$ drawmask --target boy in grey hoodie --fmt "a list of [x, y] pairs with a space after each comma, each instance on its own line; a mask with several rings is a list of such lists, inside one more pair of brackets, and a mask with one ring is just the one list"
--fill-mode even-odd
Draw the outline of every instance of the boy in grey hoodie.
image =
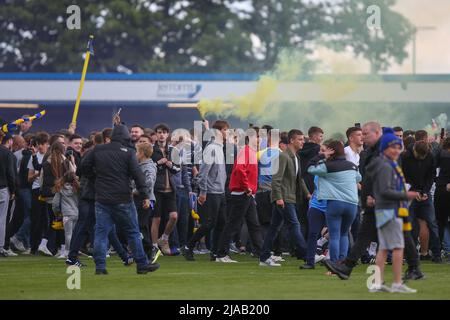
[[144, 174], [146, 184], [149, 190], [149, 197], [151, 204], [150, 208], [146, 209], [143, 208], [141, 199], [139, 198], [139, 194], [135, 188], [134, 191], [134, 201], [137, 209], [139, 226], [143, 239], [142, 239], [144, 250], [151, 261], [155, 260], [155, 257], [159, 256], [157, 247], [153, 247], [151, 243], [150, 232], [150, 216], [156, 199], [154, 193], [154, 187], [156, 179], [157, 170], [156, 165], [151, 158], [153, 151], [153, 147], [149, 144], [143, 143], [136, 145], [137, 149], [137, 153], [136, 153], [140, 168]]

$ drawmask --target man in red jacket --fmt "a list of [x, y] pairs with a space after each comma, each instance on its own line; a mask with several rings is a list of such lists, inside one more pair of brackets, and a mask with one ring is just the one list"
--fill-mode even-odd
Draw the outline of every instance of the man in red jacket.
[[230, 213], [219, 241], [216, 262], [230, 263], [237, 262], [231, 259], [228, 255], [230, 241], [236, 233], [240, 231], [244, 217], [245, 217], [251, 241], [256, 254], [259, 255], [262, 247], [263, 240], [260, 226], [257, 218], [257, 214], [255, 196], [258, 184], [258, 171], [257, 150], [259, 142], [259, 128], [253, 127], [247, 130], [245, 147], [239, 152], [235, 162], [231, 176], [229, 187], [231, 194], [231, 203]]

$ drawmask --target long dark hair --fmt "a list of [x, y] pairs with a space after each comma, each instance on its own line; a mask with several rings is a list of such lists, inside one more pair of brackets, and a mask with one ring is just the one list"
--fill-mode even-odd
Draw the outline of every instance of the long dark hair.
[[327, 147], [334, 150], [335, 151], [333, 155], [332, 154], [328, 160], [328, 161], [332, 161], [339, 157], [345, 156], [344, 146], [342, 142], [338, 140], [332, 140], [326, 143]]
[[64, 160], [64, 146], [59, 142], [54, 142], [51, 146], [50, 148], [49, 155], [51, 163], [51, 169], [55, 179], [57, 179], [61, 178], [64, 174], [64, 168], [63, 164]]
[[76, 194], [80, 189], [80, 185], [79, 180], [75, 173], [71, 170], [67, 170], [63, 176], [55, 181], [54, 192], [56, 193], [61, 191], [66, 183], [71, 185], [73, 189], [73, 190]]

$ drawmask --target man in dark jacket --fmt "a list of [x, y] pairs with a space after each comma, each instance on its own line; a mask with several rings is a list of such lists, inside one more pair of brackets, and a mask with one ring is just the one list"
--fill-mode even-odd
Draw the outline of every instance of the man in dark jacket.
[[[4, 245], [6, 228], [6, 224], [8, 209], [9, 201], [14, 198], [15, 191], [16, 185], [16, 161], [14, 156], [12, 152], [6, 148], [3, 144], [0, 144], [0, 213], [0, 256], [8, 256], [4, 249]], [[0, 140], [4, 139], [2, 131], [0, 134]]]
[[[376, 122], [368, 122], [362, 126], [364, 143], [368, 148], [361, 153], [359, 170], [362, 176], [361, 204], [364, 212], [361, 224], [358, 233], [357, 239], [350, 251], [348, 255], [342, 263], [333, 262], [325, 259], [324, 264], [328, 270], [338, 275], [340, 279], [347, 280], [349, 277], [358, 260], [363, 254], [369, 244], [377, 239], [377, 232], [375, 218], [375, 201], [373, 187], [375, 182], [374, 169], [374, 161], [380, 154], [380, 139], [382, 135], [382, 130], [380, 124]], [[408, 264], [408, 269], [405, 274], [405, 279], [409, 279], [416, 280], [425, 277], [420, 270], [417, 252], [410, 232], [404, 232], [405, 244], [405, 254]]]
[[[80, 191], [78, 209], [79, 209], [78, 220], [73, 232], [68, 257], [65, 263], [68, 265], [75, 265], [79, 267], [86, 266], [78, 260], [79, 251], [81, 250], [89, 236], [94, 234], [95, 218], [95, 175], [88, 175], [82, 170], [80, 170]], [[133, 263], [134, 259], [129, 255], [120, 242], [117, 235], [115, 225], [108, 235], [109, 242], [116, 251], [122, 260], [124, 265], [127, 266]], [[89, 149], [79, 163], [82, 164], [83, 161], [92, 150], [93, 149]], [[91, 238], [93, 241], [94, 237]]]
[[292, 129], [288, 134], [288, 138], [289, 144], [287, 150], [281, 153], [279, 157], [279, 166], [278, 171], [272, 176], [272, 185], [271, 200], [273, 204], [273, 209], [270, 227], [264, 240], [262, 251], [260, 257], [260, 266], [276, 267], [280, 266], [271, 254], [271, 252], [274, 240], [283, 222], [288, 225], [291, 238], [295, 241], [296, 250], [299, 258], [305, 255], [306, 251], [306, 243], [301, 232], [301, 227], [297, 217], [296, 204], [303, 201], [309, 197], [307, 188], [301, 176], [301, 170], [300, 161], [298, 157], [298, 152], [302, 147], [304, 143], [304, 135], [300, 130]]
[[[154, 190], [156, 201], [152, 221], [151, 233], [153, 245], [153, 253], [157, 250], [156, 246], [160, 247], [163, 254], [167, 255], [171, 254], [169, 243], [169, 237], [175, 227], [178, 217], [176, 199], [176, 184], [172, 176], [180, 171], [180, 166], [173, 163], [171, 157], [172, 147], [168, 145], [169, 127], [164, 124], [157, 124], [154, 129], [157, 134], [158, 139], [154, 146], [152, 158], [157, 167], [157, 175]], [[168, 220], [164, 232], [159, 240], [159, 228], [162, 215]]]
[[130, 136], [127, 127], [118, 123], [113, 130], [111, 143], [97, 146], [87, 155], [80, 168], [89, 175], [95, 174], [95, 207], [96, 217], [94, 251], [94, 257], [96, 265], [96, 274], [107, 274], [106, 266], [107, 238], [115, 223], [126, 235], [137, 265], [137, 274], [144, 274], [159, 269], [159, 264], [150, 264], [143, 249], [138, 225], [136, 209], [132, 198], [131, 179], [134, 179], [138, 191], [143, 200], [143, 207], [148, 209], [150, 205], [148, 189], [145, 183], [143, 174], [139, 167], [135, 153], [125, 146], [130, 144]]
[[310, 194], [314, 193], [314, 176], [308, 173], [307, 168], [310, 161], [312, 159], [318, 155], [320, 150], [320, 146], [322, 142], [324, 133], [322, 129], [318, 127], [311, 127], [308, 131], [308, 136], [309, 140], [305, 143], [303, 147], [298, 153], [300, 160], [302, 175], [303, 180], [304, 180]]
[[419, 228], [418, 220], [425, 221], [429, 229], [430, 241], [430, 247], [433, 257], [429, 256], [428, 252], [421, 252], [421, 259], [430, 259], [434, 262], [438, 263], [442, 262], [439, 235], [434, 206], [431, 197], [430, 191], [436, 175], [436, 169], [434, 156], [432, 154], [430, 146], [427, 141], [418, 141], [402, 154], [402, 166], [405, 177], [407, 183], [411, 185], [411, 191], [415, 191], [420, 193], [420, 197], [412, 201], [409, 209], [412, 217], [413, 225], [413, 235], [414, 239], [418, 239], [420, 226]]
[[[324, 131], [318, 127], [314, 126], [308, 129], [308, 142], [305, 142], [304, 146], [298, 153], [300, 159], [300, 163], [301, 167], [302, 177], [310, 194], [313, 194], [315, 188], [314, 181], [314, 176], [309, 173], [307, 169], [309, 164], [311, 160], [319, 154], [320, 148], [321, 143], [322, 145], [323, 139]], [[299, 219], [301, 226], [303, 235], [308, 235], [308, 223], [307, 214], [309, 207], [309, 201], [303, 201], [297, 204], [297, 208], [299, 215]]]

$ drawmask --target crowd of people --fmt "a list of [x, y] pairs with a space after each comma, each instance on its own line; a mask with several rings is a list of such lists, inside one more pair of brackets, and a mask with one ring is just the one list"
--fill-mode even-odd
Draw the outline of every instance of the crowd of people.
[[[381, 278], [369, 291], [416, 292], [404, 283], [425, 277], [419, 263], [427, 259], [435, 263], [449, 262], [450, 243], [449, 230], [450, 202], [450, 137], [430, 137], [425, 130], [405, 131], [401, 127], [385, 128], [375, 121], [348, 128], [345, 141], [337, 139], [324, 140], [325, 133], [320, 127], [311, 127], [306, 134], [297, 128], [284, 133], [268, 125], [257, 127], [252, 125], [241, 136], [224, 120], [216, 120], [211, 127], [205, 120], [199, 137], [193, 130], [172, 132], [166, 124], [157, 124], [152, 130], [137, 124], [127, 128], [116, 114], [113, 127], [93, 132], [86, 138], [76, 135], [74, 126], [56, 133], [31, 132], [32, 122], [25, 121], [14, 134], [0, 132], [0, 256], [5, 257], [29, 254], [51, 256], [64, 260], [66, 264], [84, 267], [79, 256], [93, 256], [97, 274], [107, 274], [106, 261], [111, 254], [117, 254], [126, 266], [136, 263], [137, 273], [153, 272], [159, 268], [158, 257], [183, 255], [187, 261], [195, 261], [198, 254], [209, 254], [211, 261], [222, 263], [238, 263], [240, 253], [256, 257], [260, 267], [280, 267], [289, 256], [304, 261], [299, 268], [307, 272], [321, 262], [328, 270], [328, 275], [347, 280], [357, 263], [374, 263], [381, 269]], [[385, 263], [393, 264], [394, 282], [390, 287], [382, 281]], [[404, 257], [408, 267], [402, 277]]]

